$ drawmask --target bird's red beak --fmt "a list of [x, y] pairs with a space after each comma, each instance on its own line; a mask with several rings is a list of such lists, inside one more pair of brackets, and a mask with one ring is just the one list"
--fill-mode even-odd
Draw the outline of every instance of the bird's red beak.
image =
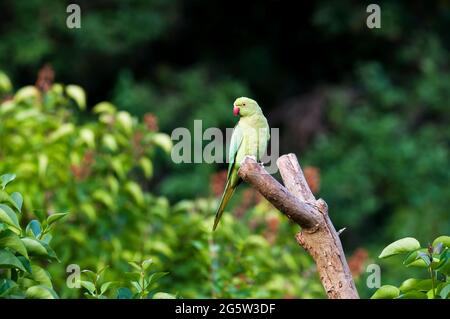
[[238, 107], [234, 105], [233, 112], [234, 116], [238, 116], [240, 111], [239, 107]]

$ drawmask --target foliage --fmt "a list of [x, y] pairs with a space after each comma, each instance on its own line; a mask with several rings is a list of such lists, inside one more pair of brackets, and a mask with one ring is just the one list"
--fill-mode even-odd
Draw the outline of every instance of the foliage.
[[425, 279], [410, 278], [404, 281], [398, 288], [391, 285], [384, 285], [377, 290], [372, 297], [372, 299], [391, 299], [395, 298], [404, 299], [432, 299], [439, 298], [446, 299], [450, 298], [450, 236], [440, 236], [433, 241], [428, 247], [422, 248], [417, 240], [409, 237], [398, 240], [385, 247], [378, 258], [386, 258], [397, 255], [407, 255], [402, 264], [408, 267], [416, 267], [423, 268], [431, 278]]
[[[121, 287], [117, 289], [114, 295], [119, 299], [141, 299], [151, 297], [155, 299], [174, 299], [176, 296], [163, 292], [154, 292], [154, 287], [158, 280], [159, 279], [168, 274], [165, 272], [151, 272], [149, 270], [153, 260], [149, 259], [139, 263], [133, 262], [128, 263], [133, 267], [135, 271], [127, 273], [129, 283], [136, 291], [134, 294], [128, 287]], [[107, 292], [122, 282], [116, 281], [103, 281], [103, 275], [107, 268], [108, 267], [104, 267], [97, 272], [94, 272], [90, 270], [84, 270], [81, 272], [85, 273], [88, 278], [85, 280], [80, 280], [80, 285], [87, 291], [83, 294], [90, 299], [104, 299]]]
[[[252, 191], [243, 189], [244, 195], [242, 201], [237, 195], [235, 204], [239, 206], [234, 215], [227, 211], [218, 231], [212, 234], [213, 211], [219, 199], [212, 197], [200, 197], [194, 200], [184, 200], [172, 205], [165, 197], [154, 195], [151, 177], [158, 174], [153, 158], [158, 156], [164, 160], [171, 147], [169, 137], [107, 102], [101, 102], [92, 108], [94, 115], [77, 111], [81, 93], [67, 92], [67, 87], [56, 83], [46, 92], [37, 91], [33, 86], [19, 89], [12, 98], [0, 105], [0, 130], [3, 138], [0, 142], [0, 171], [14, 168], [20, 178], [15, 188], [34, 195], [23, 202], [28, 211], [39, 209], [44, 211], [70, 209], [71, 215], [60, 229], [62, 236], [54, 236], [54, 246], [60, 253], [61, 264], [49, 265], [47, 270], [51, 273], [57, 290], [62, 297], [80, 297], [83, 291], [66, 287], [66, 266], [77, 263], [82, 269], [100, 269], [110, 266], [98, 280], [83, 278], [89, 297], [107, 298], [132, 296], [160, 298], [167, 297], [162, 291], [187, 298], [198, 297], [280, 297], [301, 296], [306, 298], [324, 296], [323, 289], [316, 275], [310, 258], [299, 250], [294, 238], [295, 226], [284, 221], [282, 216], [266, 202], [256, 198]], [[102, 286], [109, 282], [122, 282], [123, 274], [129, 271], [129, 260], [146, 260], [152, 257], [152, 273], [140, 270], [139, 277], [133, 279], [141, 288], [130, 282], [121, 287], [111, 284], [102, 292]], [[164, 270], [171, 274], [157, 280], [158, 295], [154, 293], [153, 279]]]
[[[30, 83], [38, 69], [48, 62], [53, 66], [58, 81], [81, 84], [88, 94], [81, 93], [76, 87], [55, 85], [45, 96], [51, 97], [55, 89], [62, 91], [62, 100], [52, 107], [35, 110], [22, 102], [11, 114], [15, 114], [28, 107], [30, 118], [7, 119], [8, 129], [2, 124], [17, 101], [4, 102], [0, 109], [0, 171], [18, 173], [17, 190], [26, 192], [25, 208], [73, 212], [61, 231], [69, 234], [67, 238], [56, 236], [54, 244], [64, 248], [61, 252], [63, 262], [80, 262], [83, 268], [100, 269], [107, 264], [111, 266], [107, 274], [112, 281], [128, 269], [127, 260], [143, 260], [154, 256], [156, 271], [170, 270], [171, 275], [160, 279], [166, 291], [188, 297], [217, 295], [218, 291], [224, 296], [253, 296], [257, 294], [252, 288], [270, 282], [275, 276], [251, 271], [249, 276], [256, 281], [235, 290], [230, 283], [243, 269], [228, 269], [230, 260], [241, 254], [246, 261], [244, 273], [255, 263], [246, 253], [255, 253], [257, 261], [266, 262], [258, 248], [240, 250], [248, 235], [261, 236], [273, 211], [265, 206], [246, 209], [242, 220], [236, 217], [211, 237], [208, 221], [215, 203], [208, 181], [218, 167], [210, 164], [173, 165], [161, 148], [151, 143], [145, 158], [136, 163], [128, 135], [118, 138], [116, 151], [109, 154], [106, 148], [115, 148], [109, 129], [116, 140], [117, 126], [101, 122], [110, 115], [91, 115], [90, 110], [99, 102], [108, 100], [130, 114], [137, 127], [147, 132], [139, 118], [150, 112], [158, 118], [161, 131], [168, 133], [175, 127], [192, 127], [193, 119], [203, 119], [206, 126], [225, 128], [234, 125], [229, 106], [236, 96], [249, 94], [260, 102], [271, 126], [280, 128], [280, 154], [294, 152], [302, 162], [320, 170], [320, 196], [329, 203], [331, 217], [337, 229], [347, 227], [341, 238], [346, 252], [350, 255], [362, 248], [367, 254], [365, 261], [371, 261], [386, 242], [413, 234], [421, 242], [449, 230], [450, 168], [449, 56], [448, 27], [448, 1], [422, 3], [409, 1], [381, 0], [382, 29], [368, 29], [365, 23], [367, 4], [357, 4], [353, 1], [275, 2], [239, 3], [246, 20], [226, 0], [210, 1], [113, 0], [97, 2], [80, 0], [82, 29], [68, 29], [65, 24], [67, 2], [29, 1], [1, 1], [0, 9], [6, 17], [0, 21], [0, 66], [13, 80], [0, 72], [0, 101], [13, 95], [12, 82], [22, 86]], [[280, 250], [269, 244], [271, 257], [282, 261], [286, 249], [293, 257], [298, 268], [308, 273], [310, 262], [302, 253], [299, 257], [291, 241], [292, 227], [282, 225], [278, 231]], [[315, 297], [317, 280], [301, 278], [300, 287], [288, 288], [288, 294]], [[64, 288], [64, 267], [50, 265], [64, 296], [79, 296], [80, 292]], [[401, 280], [405, 270], [393, 262], [383, 273], [383, 278], [391, 282]], [[130, 192], [135, 186], [121, 187], [129, 182], [136, 183], [144, 196], [145, 205], [138, 205]], [[54, 142], [48, 141], [48, 135], [62, 124], [71, 132]], [[211, 267], [211, 252], [220, 247], [218, 268]], [[362, 297], [373, 295], [361, 278], [358, 288]], [[228, 208], [235, 212], [246, 199], [245, 193]], [[282, 296], [281, 287], [261, 293], [267, 296]], [[276, 274], [288, 272], [287, 264], [273, 265]], [[224, 272], [205, 286], [212, 269]], [[193, 248], [179, 237], [202, 243]], [[248, 230], [254, 219], [260, 220], [260, 228]], [[223, 235], [229, 229], [240, 234], [238, 238]], [[75, 111], [75, 104], [84, 105], [86, 111]], [[88, 146], [93, 128], [95, 145]], [[122, 173], [116, 173], [122, 166], [118, 163], [127, 162]], [[33, 94], [29, 86], [21, 95]], [[76, 247], [90, 247], [84, 251]]]
[[16, 175], [12, 174], [0, 175], [1, 188], [0, 193], [0, 298], [39, 298], [50, 299], [59, 298], [54, 289], [51, 275], [45, 268], [45, 264], [59, 260], [50, 245], [52, 238], [51, 232], [56, 222], [67, 215], [67, 213], [54, 213], [50, 215], [39, 214], [39, 219], [32, 219], [24, 229], [19, 223], [26, 221], [22, 212], [23, 198], [20, 192], [8, 193], [5, 189], [7, 185], [15, 179]]

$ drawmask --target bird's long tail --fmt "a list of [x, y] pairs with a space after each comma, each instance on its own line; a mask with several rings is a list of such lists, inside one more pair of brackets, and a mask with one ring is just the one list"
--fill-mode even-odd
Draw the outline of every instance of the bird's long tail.
[[235, 190], [237, 185], [232, 185], [231, 180], [230, 178], [227, 182], [224, 192], [222, 196], [220, 204], [216, 212], [213, 228], [213, 232], [215, 230], [218, 224], [226, 206], [228, 203]]

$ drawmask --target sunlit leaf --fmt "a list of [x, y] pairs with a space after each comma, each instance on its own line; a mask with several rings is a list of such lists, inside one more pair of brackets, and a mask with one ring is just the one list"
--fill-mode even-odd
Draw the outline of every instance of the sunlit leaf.
[[38, 286], [33, 286], [27, 289], [26, 293], [26, 297], [32, 299], [57, 299], [58, 297], [55, 291], [52, 289], [48, 287], [41, 285], [36, 285]]
[[398, 297], [400, 293], [399, 289], [397, 287], [390, 285], [383, 285], [385, 286], [381, 286], [372, 296], [371, 299], [393, 299]]
[[26, 270], [24, 266], [18, 258], [11, 252], [7, 250], [1, 249], [0, 250], [0, 268], [16, 268], [22, 271], [26, 272]]
[[26, 248], [22, 241], [21, 241], [19, 236], [13, 232], [9, 230], [5, 230], [1, 232], [0, 233], [0, 247], [6, 247], [13, 250], [27, 258], [28, 258], [28, 256]]
[[14, 227], [19, 230], [20, 230], [20, 226], [15, 212], [8, 206], [3, 204], [0, 204], [0, 222], [2, 222], [6, 224]]
[[386, 258], [394, 255], [406, 253], [419, 249], [420, 249], [420, 244], [415, 238], [407, 237], [396, 241], [385, 247], [379, 256], [379, 258]]
[[66, 94], [75, 101], [80, 109], [83, 110], [86, 108], [86, 96], [85, 92], [80, 86], [76, 85], [67, 85], [66, 88]]

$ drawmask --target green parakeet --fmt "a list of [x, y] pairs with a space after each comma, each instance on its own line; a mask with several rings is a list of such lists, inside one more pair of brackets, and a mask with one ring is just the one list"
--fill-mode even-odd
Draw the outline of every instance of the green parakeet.
[[240, 116], [240, 119], [234, 128], [230, 143], [229, 158], [229, 163], [227, 181], [224, 192], [222, 196], [221, 201], [216, 213], [213, 230], [215, 230], [223, 213], [225, 208], [236, 188], [242, 181], [238, 174], [240, 164], [246, 155], [255, 156], [257, 161], [260, 161], [266, 150], [270, 136], [268, 123], [262, 112], [257, 102], [249, 98], [241, 97], [234, 102], [233, 109], [234, 116]]

